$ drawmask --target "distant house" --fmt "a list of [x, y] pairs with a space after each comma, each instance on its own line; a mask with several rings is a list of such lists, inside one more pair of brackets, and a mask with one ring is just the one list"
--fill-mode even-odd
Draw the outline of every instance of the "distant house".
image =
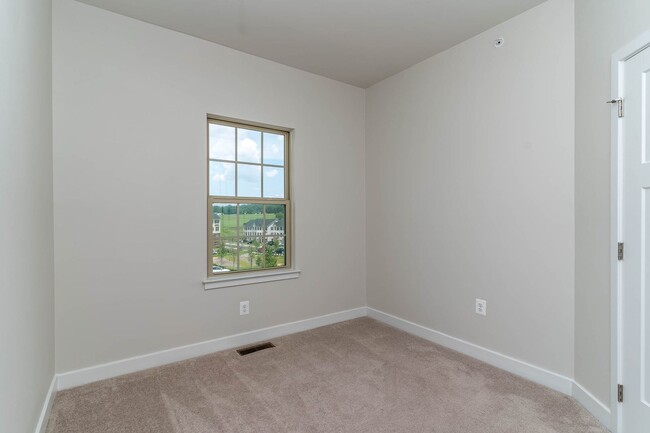
[[[254, 238], [264, 236], [264, 219], [254, 219], [256, 220], [251, 220], [245, 223], [243, 227], [243, 233], [245, 238]], [[284, 236], [285, 232], [285, 219], [268, 219], [266, 222], [266, 236]]]
[[213, 235], [216, 235], [221, 233], [221, 229], [220, 224], [221, 215], [219, 214], [213, 214], [213, 219], [212, 223], [213, 231]]

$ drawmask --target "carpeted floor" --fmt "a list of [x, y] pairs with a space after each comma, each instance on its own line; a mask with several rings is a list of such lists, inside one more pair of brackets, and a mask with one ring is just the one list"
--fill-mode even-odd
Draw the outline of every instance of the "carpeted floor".
[[590, 414], [571, 398], [368, 318], [362, 318], [272, 340], [277, 347], [244, 356], [230, 350], [60, 392], [56, 398], [46, 433], [217, 433], [335, 432], [536, 433], [602, 433], [606, 431]]

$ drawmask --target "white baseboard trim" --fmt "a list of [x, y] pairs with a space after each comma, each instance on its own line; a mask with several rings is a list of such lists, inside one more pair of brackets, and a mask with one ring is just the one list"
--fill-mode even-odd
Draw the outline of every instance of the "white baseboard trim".
[[57, 377], [56, 374], [53, 378], [44, 401], [43, 407], [36, 426], [35, 433], [45, 433], [52, 408], [58, 387], [57, 386]]
[[592, 394], [578, 383], [579, 382], [573, 381], [573, 387], [572, 396], [610, 431], [612, 430], [612, 420], [611, 411], [609, 407], [600, 401]]
[[611, 412], [609, 408], [573, 379], [503, 354], [423, 326], [378, 310], [368, 307], [368, 316], [382, 322], [409, 333], [449, 348], [499, 368], [573, 397], [588, 411], [611, 432]]
[[366, 306], [298, 321], [238, 334], [165, 350], [68, 372], [57, 375], [58, 381], [58, 389], [62, 390], [106, 379], [204, 355], [274, 338], [340, 322], [366, 316], [367, 312]]
[[517, 359], [446, 334], [369, 307], [367, 312], [370, 317], [404, 331], [472, 357], [509, 372], [545, 386], [568, 395], [572, 395], [573, 379]]

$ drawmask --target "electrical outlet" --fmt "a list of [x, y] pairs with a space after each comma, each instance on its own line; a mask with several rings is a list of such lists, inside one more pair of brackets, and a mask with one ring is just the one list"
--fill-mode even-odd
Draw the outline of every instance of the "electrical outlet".
[[475, 313], [481, 315], [486, 316], [487, 310], [487, 301], [482, 299], [476, 298], [475, 303]]
[[241, 301], [240, 304], [240, 315], [248, 315], [249, 313], [249, 301]]

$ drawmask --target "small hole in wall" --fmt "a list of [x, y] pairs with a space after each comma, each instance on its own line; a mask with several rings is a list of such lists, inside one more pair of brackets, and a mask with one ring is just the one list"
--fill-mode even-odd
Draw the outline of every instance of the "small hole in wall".
[[503, 38], [499, 38], [494, 41], [494, 46], [495, 48], [499, 48], [499, 47], [503, 46], [504, 42], [505, 42]]

